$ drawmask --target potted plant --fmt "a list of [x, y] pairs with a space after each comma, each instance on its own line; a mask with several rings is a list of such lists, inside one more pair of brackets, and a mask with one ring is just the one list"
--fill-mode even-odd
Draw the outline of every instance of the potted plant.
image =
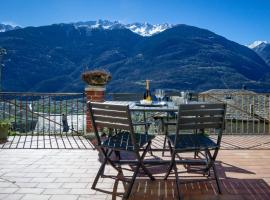
[[87, 83], [88, 85], [95, 86], [105, 86], [111, 79], [111, 74], [108, 72], [104, 70], [94, 70], [90, 71], [87, 71], [83, 73], [82, 72], [82, 77], [83, 81]]
[[[87, 72], [82, 73], [81, 77], [82, 79], [87, 85], [85, 88], [86, 100], [89, 101], [103, 102], [105, 100], [105, 96], [106, 84], [110, 81], [112, 77], [110, 73], [104, 70], [100, 70], [96, 69], [98, 70], [85, 71]], [[87, 124], [86, 125], [86, 134], [89, 135], [87, 134], [93, 135], [93, 130], [89, 123]], [[88, 112], [85, 119], [88, 120], [90, 123], [90, 116]]]
[[10, 127], [10, 122], [5, 120], [1, 120], [3, 121], [0, 121], [0, 141], [6, 141], [6, 139], [7, 139]]

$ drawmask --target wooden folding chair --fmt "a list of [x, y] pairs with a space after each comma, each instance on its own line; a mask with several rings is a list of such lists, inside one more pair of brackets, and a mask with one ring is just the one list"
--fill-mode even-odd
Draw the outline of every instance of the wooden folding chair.
[[[163, 127], [162, 129], [165, 136], [164, 142], [163, 144], [163, 148], [164, 150], [162, 151], [162, 155], [163, 157], [165, 152], [167, 141], [167, 137], [166, 137], [168, 134], [168, 130], [170, 126], [174, 126], [175, 127], [177, 123], [177, 122], [173, 120], [173, 121], [170, 120], [170, 116], [168, 112], [167, 114], [167, 117], [162, 120], [162, 127]], [[198, 102], [199, 98], [199, 97], [198, 93], [196, 93], [190, 92], [189, 94], [188, 101]], [[180, 92], [172, 92], [174, 93], [170, 93], [169, 92], [168, 97], [176, 96], [180, 96]], [[173, 114], [175, 114], [174, 112]]]
[[[180, 153], [190, 152], [194, 152], [196, 156], [200, 151], [204, 157], [197, 160], [197, 161], [201, 160], [206, 166], [198, 171], [202, 171], [206, 174], [210, 175], [210, 169], [212, 169], [219, 193], [221, 193], [220, 185], [215, 165], [215, 160], [217, 156], [221, 141], [222, 135], [224, 128], [225, 124], [225, 120], [226, 104], [184, 104], [179, 106], [177, 121], [177, 129], [175, 134], [167, 134], [168, 142], [171, 154], [171, 163], [166, 174], [164, 179], [166, 180], [170, 174], [173, 169], [174, 171], [176, 179], [177, 192], [180, 200], [180, 189], [179, 185], [180, 183], [177, 168], [176, 160], [176, 156], [181, 158]], [[205, 129], [213, 129], [218, 130], [218, 134], [217, 141], [214, 141], [208, 137], [205, 133]], [[196, 159], [185, 159], [185, 164], [190, 165], [195, 164]], [[185, 133], [184, 130], [187, 130], [191, 133]]]
[[[135, 164], [136, 166], [132, 177], [130, 181], [128, 181], [125, 179], [122, 181], [130, 182], [128, 188], [123, 197], [123, 199], [128, 199], [130, 195], [133, 185], [140, 168], [144, 171], [147, 176], [152, 180], [154, 180], [154, 178], [150, 172], [148, 171], [143, 162], [145, 156], [151, 145], [151, 140], [155, 137], [144, 133], [135, 133], [133, 127], [129, 107], [128, 105], [116, 105], [104, 103], [99, 103], [89, 102], [88, 105], [92, 123], [97, 141], [99, 147], [101, 151], [104, 156], [104, 160], [93, 182], [92, 189], [95, 189], [97, 184], [100, 177], [104, 175], [104, 170], [107, 163], [109, 163], [118, 173], [118, 178], [120, 177], [119, 175], [123, 175], [121, 164], [111, 159], [110, 156], [113, 151], [126, 151], [135, 153], [136, 159], [134, 163], [134, 160], [130, 161], [130, 164]], [[105, 128], [117, 130], [113, 135], [109, 136], [103, 141], [101, 140], [99, 132], [99, 128]], [[129, 164], [127, 160], [126, 164]]]

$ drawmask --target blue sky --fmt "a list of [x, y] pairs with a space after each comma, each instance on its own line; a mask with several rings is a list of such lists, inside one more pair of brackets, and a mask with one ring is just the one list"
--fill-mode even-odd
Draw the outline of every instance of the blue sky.
[[208, 29], [229, 39], [244, 44], [248, 44], [256, 40], [265, 40], [270, 41], [270, 0], [1, 0], [0, 5], [0, 22], [7, 22], [17, 24], [23, 26], [37, 26], [55, 23], [85, 21], [101, 19], [116, 20], [122, 21], [123, 23], [138, 22], [161, 23], [186, 24]]

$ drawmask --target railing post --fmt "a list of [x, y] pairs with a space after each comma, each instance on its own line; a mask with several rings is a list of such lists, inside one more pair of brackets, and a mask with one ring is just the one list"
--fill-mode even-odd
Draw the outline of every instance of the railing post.
[[[86, 101], [89, 102], [87, 101], [97, 102], [101, 102], [105, 101], [105, 90], [106, 90], [105, 86], [90, 86], [89, 84], [89, 86], [85, 88]], [[86, 132], [91, 132], [93, 131], [93, 127], [92, 126], [90, 114], [88, 108], [86, 110]]]
[[254, 113], [254, 105], [252, 104], [250, 104], [250, 114], [253, 115]]

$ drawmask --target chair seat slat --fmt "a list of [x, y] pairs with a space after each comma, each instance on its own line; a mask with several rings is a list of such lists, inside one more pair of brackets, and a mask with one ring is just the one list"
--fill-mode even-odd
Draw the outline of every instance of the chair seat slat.
[[204, 123], [209, 122], [222, 123], [223, 121], [223, 117], [219, 116], [214, 116], [212, 117], [195, 117], [197, 118], [191, 117], [180, 117], [181, 124], [196, 123]]
[[[178, 149], [179, 151], [184, 150], [199, 150], [209, 148], [214, 148], [218, 147], [217, 143], [216, 143], [208, 137], [202, 134], [181, 134], [181, 137], [178, 138], [176, 143], [175, 146], [176, 150]], [[175, 139], [175, 135], [170, 135], [169, 138], [172, 143], [172, 145]]]
[[[132, 143], [131, 138], [129, 132], [126, 132], [122, 131], [116, 135], [109, 137], [104, 141], [103, 140], [102, 146], [106, 147], [107, 148], [112, 148], [118, 150], [134, 151], [134, 146]], [[153, 135], [149, 135], [142, 133], [136, 133], [135, 136], [137, 144], [140, 147], [142, 147], [155, 137]]]
[[215, 104], [202, 103], [200, 104], [181, 104], [181, 111], [190, 110], [208, 109], [224, 109], [224, 105], [219, 103]]
[[[221, 126], [224, 124], [220, 123], [208, 123], [198, 124], [194, 123], [192, 124], [181, 124], [180, 123], [179, 128], [183, 130], [198, 129], [214, 128], [218, 129], [223, 127]], [[181, 136], [182, 135], [178, 136], [181, 137]]]
[[224, 111], [223, 109], [219, 109], [207, 110], [199, 109], [201, 110], [185, 110], [180, 112], [180, 116], [201, 116], [199, 115], [204, 116], [219, 115], [223, 115]]

